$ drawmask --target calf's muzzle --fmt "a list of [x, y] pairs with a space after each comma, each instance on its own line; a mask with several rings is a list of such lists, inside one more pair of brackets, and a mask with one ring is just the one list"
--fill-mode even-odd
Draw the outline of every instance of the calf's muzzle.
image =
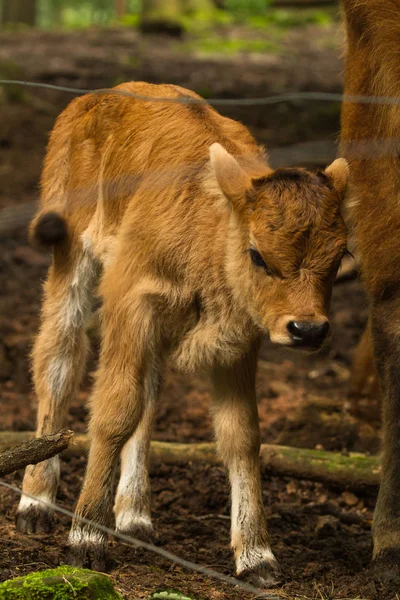
[[329, 322], [327, 321], [317, 323], [309, 321], [289, 321], [287, 328], [294, 346], [302, 346], [317, 349], [321, 347], [329, 331]]

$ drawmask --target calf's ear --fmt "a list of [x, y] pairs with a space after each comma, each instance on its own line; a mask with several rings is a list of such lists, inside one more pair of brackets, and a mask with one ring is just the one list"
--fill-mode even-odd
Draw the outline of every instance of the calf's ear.
[[231, 203], [238, 208], [245, 205], [245, 201], [246, 190], [251, 188], [251, 180], [249, 176], [234, 157], [218, 143], [215, 143], [210, 146], [210, 160], [212, 168], [219, 186], [222, 192]]
[[346, 190], [349, 174], [349, 166], [345, 158], [339, 158], [332, 162], [325, 170], [325, 174], [331, 178], [335, 189], [342, 198]]

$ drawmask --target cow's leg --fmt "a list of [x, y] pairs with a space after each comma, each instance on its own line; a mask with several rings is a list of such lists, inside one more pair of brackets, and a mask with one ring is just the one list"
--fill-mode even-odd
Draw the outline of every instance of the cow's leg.
[[154, 417], [160, 384], [160, 369], [155, 367], [144, 388], [143, 407], [143, 413], [141, 421], [133, 435], [124, 446], [121, 459], [121, 473], [114, 508], [117, 530], [143, 539], [151, 539], [153, 534], [150, 505], [150, 485], [148, 467], [150, 442]]
[[395, 298], [391, 301], [384, 301], [385, 294], [382, 294], [380, 300], [373, 303], [371, 310], [371, 318], [375, 357], [382, 391], [383, 421], [383, 454], [381, 483], [373, 522], [374, 559], [383, 565], [395, 566], [398, 575], [400, 571], [400, 311], [397, 305], [399, 299]]
[[[81, 252], [76, 259], [67, 264], [64, 256], [59, 256], [57, 252], [46, 283], [41, 325], [33, 351], [33, 378], [38, 401], [37, 436], [49, 434], [57, 431], [64, 426], [70, 400], [79, 385], [85, 364], [88, 343], [85, 328], [91, 313], [93, 290], [97, 280], [97, 265], [89, 255]], [[59, 481], [60, 469], [58, 455], [39, 464], [27, 467], [23, 482], [23, 492], [47, 502], [54, 502]], [[52, 510], [26, 495], [22, 495], [17, 514], [17, 526], [19, 530], [30, 533], [50, 531], [52, 523]]]
[[267, 587], [276, 583], [276, 577], [279, 572], [279, 567], [270, 547], [262, 498], [259, 452], [260, 446], [260, 437], [258, 416], [255, 393], [255, 379], [257, 355], [257, 348], [252, 348], [247, 355], [230, 367], [218, 367], [213, 370], [214, 401], [212, 409], [219, 453], [229, 472], [232, 498], [231, 523], [231, 542], [235, 556], [237, 574], [246, 578], [256, 585]]
[[[123, 294], [116, 293], [110, 301], [105, 298], [103, 309], [103, 330], [104, 334], [98, 371], [91, 401], [91, 413], [89, 432], [91, 441], [86, 475], [69, 537], [69, 560], [74, 565], [85, 565], [101, 570], [105, 567], [105, 548], [107, 535], [95, 526], [83, 523], [80, 516], [104, 526], [111, 526], [112, 510], [113, 480], [115, 470], [121, 451], [126, 443], [140, 425], [144, 414], [144, 405], [147, 395], [145, 391], [149, 378], [154, 377], [154, 357], [157, 351], [155, 330], [151, 311], [146, 300], [141, 303], [133, 298], [128, 298]], [[103, 283], [104, 290], [108, 287]]]
[[379, 399], [379, 384], [378, 384], [372, 345], [371, 324], [369, 320], [354, 354], [349, 385], [349, 396], [352, 401], [352, 408], [354, 412], [358, 412], [358, 400], [363, 396], [367, 396], [374, 400]]

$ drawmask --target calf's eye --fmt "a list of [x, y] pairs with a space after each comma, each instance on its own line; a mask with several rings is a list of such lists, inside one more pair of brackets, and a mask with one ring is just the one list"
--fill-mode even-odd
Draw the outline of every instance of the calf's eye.
[[271, 272], [261, 255], [258, 251], [251, 247], [250, 251], [250, 255], [252, 262], [256, 267], [260, 267], [264, 269], [267, 274], [271, 275]]

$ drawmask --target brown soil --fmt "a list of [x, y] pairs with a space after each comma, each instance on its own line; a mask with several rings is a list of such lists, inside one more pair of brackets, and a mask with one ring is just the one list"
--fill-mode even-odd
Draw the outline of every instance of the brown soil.
[[[281, 54], [256, 57], [202, 59], [174, 51], [170, 41], [143, 42], [131, 31], [48, 34], [0, 34], [0, 59], [19, 64], [28, 78], [78, 87], [103, 87], [128, 78], [175, 82], [201, 92], [201, 87], [212, 90], [212, 96], [231, 97], [265, 96], [284, 89], [340, 91], [341, 82], [338, 49], [328, 50], [322, 41], [333, 32], [312, 27], [308, 32], [292, 32], [283, 39]], [[263, 475], [264, 498], [274, 550], [281, 563], [285, 578], [276, 594], [286, 598], [360, 598], [394, 600], [396, 588], [380, 583], [368, 567], [371, 553], [370, 529], [375, 498], [370, 494], [354, 495], [311, 482]], [[266, 343], [262, 348], [258, 381], [258, 396], [262, 441], [341, 451], [355, 450], [376, 452], [379, 446], [379, 424], [367, 412], [362, 419], [349, 414], [346, 398], [351, 356], [366, 319], [366, 302], [359, 280], [335, 286], [332, 311], [335, 333], [331, 350], [322, 356], [306, 356], [277, 349]], [[231, 575], [234, 566], [229, 548], [229, 487], [222, 468], [188, 464], [187, 468], [159, 465], [152, 470], [153, 511], [158, 545], [193, 561]], [[49, 261], [28, 247], [24, 229], [7, 232], [0, 240], [0, 382], [1, 430], [34, 429], [36, 408], [29, 375], [28, 355], [38, 324], [40, 288]], [[0, 208], [24, 204], [36, 199], [38, 175], [48, 133], [56, 115], [71, 97], [59, 92], [29, 91], [12, 103], [3, 98], [0, 128]], [[212, 600], [251, 598], [247, 594], [177, 567], [145, 551], [137, 551], [119, 542], [111, 543], [111, 577], [126, 599], [145, 598], [158, 587], [173, 587]], [[338, 108], [306, 104], [246, 109], [234, 107], [222, 111], [244, 121], [268, 147], [337, 135]], [[155, 439], [187, 442], [213, 439], [208, 411], [209, 386], [202, 377], [190, 378], [168, 371], [155, 428]], [[17, 499], [11, 490], [0, 489], [0, 556], [1, 580], [63, 562], [69, 520], [59, 516], [54, 534], [28, 537], [15, 532], [14, 519]], [[63, 463], [60, 505], [72, 510], [82, 481], [85, 460], [74, 459]], [[82, 391], [72, 403], [68, 426], [77, 431], [85, 431], [87, 418], [86, 402], [90, 380], [88, 376]], [[20, 486], [22, 472], [6, 479]], [[312, 39], [314, 43], [305, 45], [304, 39]]]

